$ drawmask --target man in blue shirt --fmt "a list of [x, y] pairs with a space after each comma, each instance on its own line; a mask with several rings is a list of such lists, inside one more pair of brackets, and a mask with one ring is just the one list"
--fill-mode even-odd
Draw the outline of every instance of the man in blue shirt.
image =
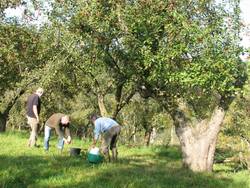
[[121, 130], [121, 126], [114, 120], [110, 118], [104, 117], [99, 117], [95, 114], [91, 116], [91, 120], [94, 125], [94, 138], [92, 147], [95, 147], [96, 143], [99, 138], [99, 137], [102, 133], [103, 137], [103, 140], [101, 149], [106, 158], [110, 161], [109, 149], [109, 147], [112, 152], [112, 161], [113, 161], [117, 160], [117, 156], [118, 154], [116, 146], [117, 140]]

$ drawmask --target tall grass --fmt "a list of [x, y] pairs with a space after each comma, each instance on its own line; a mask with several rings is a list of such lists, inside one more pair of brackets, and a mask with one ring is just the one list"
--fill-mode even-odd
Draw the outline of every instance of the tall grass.
[[[26, 187], [32, 187], [36, 188], [43, 187], [59, 187], [114, 188], [122, 187], [131, 188], [138, 188], [153, 187], [151, 188], [170, 187], [182, 188], [191, 187], [213, 188], [242, 187], [250, 187], [249, 172], [245, 171], [234, 173], [231, 168], [223, 165], [216, 165], [214, 173], [194, 173], [186, 169], [183, 169], [181, 165], [181, 155], [178, 148], [172, 147], [133, 147], [121, 146], [119, 149], [119, 161], [115, 163], [90, 164], [86, 159], [86, 153], [83, 152], [80, 157], [69, 157], [69, 145], [66, 145], [64, 151], [60, 154], [55, 147], [57, 140], [55, 135], [51, 142], [51, 147], [49, 152], [44, 152], [43, 147], [37, 148], [29, 148], [26, 146], [28, 134], [19, 133], [5, 133], [0, 135], [0, 187], [15, 187], [19, 188]], [[81, 147], [85, 152], [89, 144], [76, 139], [72, 142], [72, 146]], [[42, 144], [42, 138], [40, 138], [40, 144]]]

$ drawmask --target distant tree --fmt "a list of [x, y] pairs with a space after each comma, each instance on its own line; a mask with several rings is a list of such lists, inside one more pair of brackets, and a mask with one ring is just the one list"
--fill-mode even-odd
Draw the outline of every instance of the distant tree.
[[[129, 55], [124, 51], [119, 43], [120, 37], [119, 39], [121, 25], [118, 25], [116, 14], [118, 14], [120, 10], [116, 9], [111, 9], [116, 7], [116, 2], [113, 3], [101, 1], [92, 1], [88, 3], [78, 2], [77, 13], [72, 18], [70, 27], [72, 31], [77, 34], [79, 41], [79, 48], [80, 56], [77, 61], [74, 61], [74, 65], [81, 71], [85, 79], [84, 83], [96, 97], [101, 115], [116, 118], [118, 114], [125, 105], [129, 103], [130, 100], [136, 92], [136, 87], [131, 77], [133, 75], [130, 69], [125, 69], [127, 68], [123, 65], [129, 62]], [[114, 96], [113, 102], [107, 108], [109, 102], [104, 100], [110, 95]]]
[[[11, 7], [15, 7], [21, 4], [21, 0], [1, 0], [0, 5], [0, 15], [3, 15], [3, 11], [7, 8]], [[0, 20], [1, 22], [1, 18]]]
[[35, 60], [37, 58], [37, 54], [39, 37], [38, 38], [37, 33], [30, 29], [25, 28], [21, 26], [10, 24], [6, 24], [0, 23], [0, 44], [1, 42], [0, 51], [1, 56], [0, 61], [0, 67], [1, 71], [0, 82], [0, 102], [1, 106], [0, 113], [0, 131], [4, 131], [6, 126], [6, 122], [8, 118], [10, 110], [18, 99], [25, 91], [25, 89], [31, 82], [24, 83], [19, 85], [25, 77], [27, 77], [29, 69], [35, 69], [38, 64]]
[[[154, 97], [161, 101], [173, 118], [175, 126], [182, 148], [184, 165], [195, 171], [212, 171], [216, 139], [225, 115], [226, 110], [236, 94], [241, 88], [247, 78], [244, 72], [245, 66], [238, 57], [242, 50], [239, 46], [239, 33], [240, 29], [239, 18], [239, 1], [233, 1], [217, 4], [211, 0], [195, 2], [173, 1], [164, 1], [158, 0], [153, 2], [141, 0], [124, 2], [118, 1], [104, 1], [78, 2], [78, 8], [74, 9], [77, 13], [72, 18], [72, 26], [73, 32], [79, 32], [80, 44], [86, 61], [77, 65], [85, 74], [91, 73], [95, 90], [105, 83], [96, 80], [96, 75], [108, 77], [119, 97], [124, 83], [133, 83], [137, 90], [145, 97]], [[97, 93], [100, 110], [105, 114], [105, 108], [103, 104], [103, 96], [107, 93], [99, 89]]]
[[[228, 111], [228, 114], [225, 120], [225, 125], [223, 131], [224, 134], [231, 136], [236, 136], [242, 139], [246, 144], [249, 152], [250, 152], [250, 80], [248, 80], [241, 95], [237, 96], [237, 97], [231, 105]], [[248, 76], [250, 76], [250, 71], [248, 68]]]

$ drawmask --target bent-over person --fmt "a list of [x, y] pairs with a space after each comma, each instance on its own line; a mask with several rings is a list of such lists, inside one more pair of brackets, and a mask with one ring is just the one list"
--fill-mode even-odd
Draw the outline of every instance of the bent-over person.
[[118, 137], [120, 133], [121, 129], [121, 126], [114, 120], [110, 118], [104, 117], [99, 117], [96, 115], [92, 115], [91, 118], [91, 120], [94, 125], [94, 137], [92, 147], [96, 147], [96, 143], [99, 138], [99, 137], [101, 133], [103, 138], [101, 147], [102, 153], [106, 156], [104, 157], [110, 161], [109, 148], [112, 152], [112, 161], [118, 160], [117, 159], [118, 153], [116, 144], [117, 144]]
[[58, 149], [62, 150], [64, 146], [64, 141], [66, 144], [70, 144], [71, 142], [70, 130], [69, 127], [70, 123], [69, 116], [61, 113], [56, 113], [49, 117], [45, 124], [44, 137], [44, 148], [47, 152], [49, 149], [49, 142], [51, 134], [51, 130], [54, 129], [59, 137], [58, 143], [57, 148], [58, 146]]

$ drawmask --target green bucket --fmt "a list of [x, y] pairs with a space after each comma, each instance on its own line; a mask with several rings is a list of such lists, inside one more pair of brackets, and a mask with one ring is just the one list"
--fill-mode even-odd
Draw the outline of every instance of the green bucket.
[[103, 156], [99, 155], [95, 155], [95, 154], [88, 153], [87, 156], [88, 161], [91, 163], [97, 163], [95, 164], [103, 162]]

